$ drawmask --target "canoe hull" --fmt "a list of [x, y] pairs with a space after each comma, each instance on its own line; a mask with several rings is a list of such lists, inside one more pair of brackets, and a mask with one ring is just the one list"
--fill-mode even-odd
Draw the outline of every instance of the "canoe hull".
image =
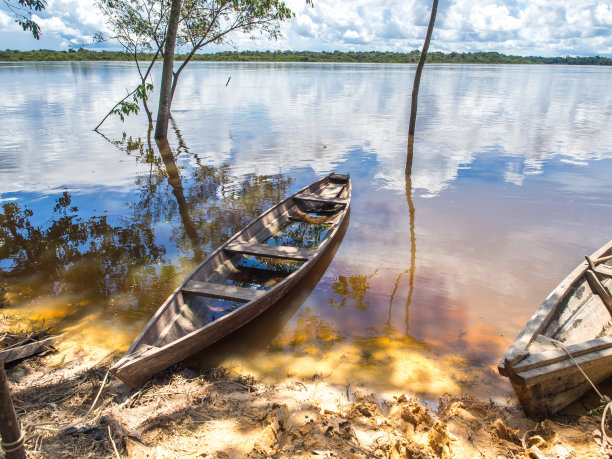
[[205, 327], [166, 346], [154, 350], [146, 351], [137, 359], [126, 360], [124, 364], [117, 368], [115, 375], [129, 386], [133, 387], [143, 382], [163, 370], [176, 363], [184, 360], [204, 348], [212, 344], [236, 330], [255, 318], [275, 303], [298, 283], [308, 271], [304, 271], [289, 282], [269, 295], [253, 301], [236, 311], [237, 313], [227, 320], [220, 326]]

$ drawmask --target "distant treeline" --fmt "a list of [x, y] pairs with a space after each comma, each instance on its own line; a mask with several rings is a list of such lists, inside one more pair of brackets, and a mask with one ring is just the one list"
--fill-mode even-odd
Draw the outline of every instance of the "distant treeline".
[[[383, 52], [343, 52], [337, 51], [329, 52], [293, 51], [260, 51], [222, 52], [211, 54], [196, 54], [192, 59], [198, 61], [228, 61], [293, 62], [337, 62], [360, 63], [416, 63], [421, 53], [416, 50], [409, 53]], [[612, 65], [612, 58], [596, 56], [592, 57], [530, 57], [506, 55], [495, 52], [455, 53], [429, 52], [426, 60], [431, 63], [528, 64], [602, 65]], [[93, 51], [82, 48], [78, 50], [60, 51], [45, 50], [27, 51], [4, 50], [0, 52], [0, 61], [132, 61], [132, 56], [123, 52], [103, 51]], [[151, 59], [154, 54], [142, 54], [138, 57], [144, 61]], [[177, 54], [176, 60], [183, 59], [183, 55]]]

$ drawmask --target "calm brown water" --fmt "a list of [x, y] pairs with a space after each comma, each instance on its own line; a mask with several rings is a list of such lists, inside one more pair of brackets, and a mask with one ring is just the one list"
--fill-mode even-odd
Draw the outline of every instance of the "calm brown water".
[[493, 369], [512, 340], [543, 298], [583, 257], [611, 238], [612, 108], [611, 69], [593, 67], [428, 65], [422, 81], [412, 175], [405, 177], [406, 137], [413, 65], [194, 64], [186, 73], [175, 98], [170, 143], [172, 154], [162, 154], [149, 139], [144, 117], [106, 123], [100, 135], [90, 130], [136, 78], [133, 67], [120, 63], [0, 64], [0, 84], [9, 96], [0, 100], [0, 286], [4, 311], [27, 320], [59, 320], [71, 343], [108, 350], [124, 350], [161, 303], [201, 259], [257, 215], [287, 195], [331, 171], [352, 174], [353, 192], [351, 220], [341, 245], [290, 296], [258, 320], [191, 360], [194, 365], [224, 364], [276, 381], [292, 375], [308, 377], [321, 373], [337, 383], [369, 383], [382, 390], [409, 391], [433, 397], [448, 391], [503, 397], [511, 388]]

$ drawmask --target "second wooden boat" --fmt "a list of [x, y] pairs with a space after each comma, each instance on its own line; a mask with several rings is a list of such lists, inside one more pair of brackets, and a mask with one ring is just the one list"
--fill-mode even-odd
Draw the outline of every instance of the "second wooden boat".
[[175, 290], [147, 324], [123, 357], [110, 370], [126, 384], [135, 386], [162, 370], [183, 360], [232, 332], [260, 314], [282, 297], [300, 281], [335, 240], [350, 210], [351, 184], [349, 175], [330, 174], [296, 193], [267, 211], [217, 249]]
[[498, 367], [499, 373], [509, 378], [526, 415], [538, 420], [549, 417], [579, 398], [592, 387], [590, 382], [597, 384], [612, 376], [612, 296], [609, 291], [612, 286], [612, 240], [584, 261], [554, 289], [533, 315], [500, 362]]

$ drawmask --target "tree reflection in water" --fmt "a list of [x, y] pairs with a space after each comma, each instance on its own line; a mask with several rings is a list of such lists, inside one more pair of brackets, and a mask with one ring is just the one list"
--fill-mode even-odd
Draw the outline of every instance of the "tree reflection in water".
[[457, 392], [461, 390], [461, 382], [470, 379], [468, 374], [454, 356], [435, 354], [425, 342], [413, 338], [394, 327], [369, 328], [364, 336], [348, 336], [333, 322], [327, 320], [307, 307], [294, 318], [292, 326], [283, 330], [271, 341], [262, 358], [226, 362], [243, 368], [250, 373], [265, 375], [290, 376], [308, 378], [318, 375], [324, 376], [329, 383], [345, 385], [351, 383], [370, 385], [386, 390], [390, 388], [409, 390], [422, 396], [433, 397], [445, 392]]
[[319, 316], [312, 313], [311, 309], [307, 307], [304, 311], [298, 314], [294, 330], [281, 334], [273, 340], [269, 347], [272, 352], [277, 351], [285, 352], [289, 350], [293, 353], [299, 355], [308, 355], [323, 359], [325, 358], [325, 353], [329, 351], [336, 345], [345, 341], [346, 339], [339, 329]]
[[[182, 138], [180, 131], [173, 121], [172, 126], [178, 141], [178, 148], [173, 152], [167, 142], [158, 144], [161, 161], [151, 162], [146, 152], [152, 149], [150, 136], [146, 139], [149, 147], [140, 148], [144, 143], [140, 138], [131, 143], [139, 146], [139, 155], [130, 154], [138, 161], [144, 161], [153, 166], [145, 181], [141, 176], [137, 182], [141, 198], [129, 204], [135, 218], [150, 220], [153, 225], [180, 219], [181, 224], [173, 226], [172, 237], [173, 245], [184, 253], [194, 252], [195, 261], [199, 261], [269, 207], [284, 199], [292, 179], [279, 174], [271, 176], [251, 174], [239, 180], [232, 176], [229, 163], [216, 167], [207, 166], [197, 154], [191, 153]], [[180, 162], [179, 157], [189, 158]], [[128, 146], [127, 140], [123, 145]]]
[[[82, 217], [77, 207], [72, 205], [71, 193], [65, 192], [56, 201], [51, 218], [46, 225], [33, 225], [34, 211], [13, 202], [4, 204], [0, 216], [0, 260], [3, 268], [0, 272], [1, 277], [13, 305], [41, 297], [77, 297], [81, 303], [94, 301], [113, 309], [112, 299], [119, 292], [129, 292], [136, 296], [140, 293], [146, 295], [152, 285], [164, 280], [169, 275], [168, 270], [142, 270], [141, 266], [152, 266], [165, 255], [165, 249], [156, 243], [153, 230], [145, 224], [122, 219], [117, 223], [111, 223], [107, 216]], [[124, 308], [134, 305], [128, 303]], [[57, 315], [62, 316], [69, 311]]]
[[407, 158], [405, 170], [406, 190], [406, 197], [408, 205], [410, 224], [409, 222], [410, 232], [411, 250], [409, 274], [409, 291], [405, 308], [405, 330], [407, 336], [409, 332], [409, 311], [413, 293], [414, 291], [414, 281], [416, 262], [416, 246], [415, 223], [415, 210], [412, 192], [412, 168], [414, 152], [414, 135], [409, 135], [407, 146]]
[[373, 274], [369, 275], [338, 276], [337, 280], [332, 286], [332, 291], [341, 298], [337, 299], [331, 297], [329, 301], [331, 306], [337, 309], [343, 309], [346, 307], [353, 307], [361, 311], [366, 311], [370, 306], [370, 302], [365, 299], [366, 295], [370, 288], [368, 281], [377, 274], [378, 270], [375, 270]]
[[60, 318], [76, 309], [87, 310], [113, 322], [113, 327], [118, 326], [117, 319], [131, 327], [129, 333], [133, 334], [198, 262], [263, 211], [286, 196], [292, 179], [281, 175], [265, 176], [251, 174], [240, 179], [232, 176], [229, 164], [211, 168], [187, 148], [177, 127], [173, 124], [179, 146], [173, 151], [168, 144], [155, 146], [149, 133], [143, 137], [131, 136], [125, 133], [117, 140], [106, 139], [137, 162], [148, 166], [147, 173], [134, 174], [133, 192], [122, 195], [112, 214], [100, 215], [84, 206], [74, 205], [81, 199], [89, 199], [88, 195], [80, 196], [80, 190], [64, 192], [47, 211], [51, 218], [45, 221], [45, 208], [37, 202], [35, 213], [29, 206], [18, 201], [3, 204], [0, 214], [0, 298], [5, 307], [26, 308], [29, 316], [36, 316], [40, 302], [53, 303], [55, 317]]

